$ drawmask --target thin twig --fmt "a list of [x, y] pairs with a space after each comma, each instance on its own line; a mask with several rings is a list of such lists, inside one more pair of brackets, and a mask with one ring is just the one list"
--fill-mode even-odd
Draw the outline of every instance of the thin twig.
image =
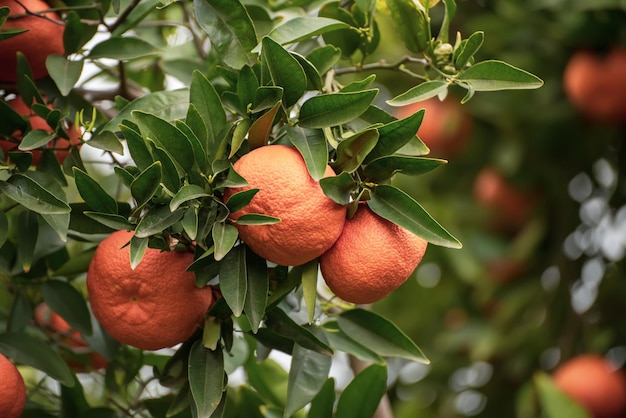
[[111, 25], [107, 25], [108, 31], [112, 32], [123, 23], [124, 23], [126, 19], [133, 10], [137, 7], [141, 0], [135, 0], [130, 4], [128, 5], [117, 18]]
[[430, 64], [430, 61], [426, 59], [413, 57], [409, 56], [405, 56], [398, 61], [394, 63], [389, 63], [385, 60], [381, 60], [377, 62], [356, 66], [340, 68], [335, 69], [335, 74], [339, 75], [351, 73], [356, 73], [364, 71], [379, 70], [398, 70], [406, 64], [410, 63], [414, 63], [426, 65]]

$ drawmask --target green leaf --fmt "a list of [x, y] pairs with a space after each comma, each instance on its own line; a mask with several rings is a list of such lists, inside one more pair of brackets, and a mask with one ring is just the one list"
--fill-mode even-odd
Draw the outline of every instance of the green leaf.
[[289, 126], [286, 130], [287, 139], [295, 146], [303, 157], [309, 173], [314, 180], [318, 181], [324, 176], [328, 163], [328, 147], [325, 136], [322, 130], [312, 129], [308, 129], [297, 126]]
[[19, 214], [18, 221], [18, 229], [22, 235], [17, 244], [17, 258], [19, 261], [24, 272], [29, 272], [31, 267], [39, 234], [39, 227], [36, 214], [31, 211], [24, 211]]
[[321, 75], [325, 74], [329, 70], [338, 62], [341, 57], [341, 50], [332, 45], [324, 45], [313, 50], [306, 55], [307, 60], [313, 64]]
[[260, 362], [253, 356], [249, 356], [248, 360], [244, 366], [250, 385], [259, 393], [266, 404], [280, 406], [284, 406], [286, 402], [286, 398], [288, 382], [288, 375], [284, 368], [270, 358]]
[[341, 92], [345, 93], [350, 92], [362, 91], [368, 87], [373, 83], [376, 78], [376, 74], [372, 74], [362, 80], [357, 80], [352, 82], [341, 89]]
[[191, 111], [191, 105], [187, 117], [187, 122], [197, 135], [210, 158], [214, 158], [220, 143], [222, 137], [227, 128], [227, 123], [226, 114], [219, 96], [213, 85], [209, 81], [202, 73], [196, 70], [192, 75], [191, 89], [189, 95], [190, 104], [194, 106], [203, 123], [206, 130], [202, 133], [195, 126], [189, 122], [189, 114]]
[[76, 167], [73, 167], [74, 179], [78, 190], [85, 203], [90, 206], [94, 210], [98, 210], [106, 213], [117, 214], [118, 209], [116, 200], [105, 191], [99, 183], [88, 175], [88, 174]]
[[437, 37], [437, 41], [444, 43], [448, 42], [449, 33], [451, 24], [453, 19], [456, 12], [456, 4], [455, 0], [443, 0], [444, 8], [445, 8], [444, 17]]
[[152, 164], [140, 173], [131, 184], [131, 193], [136, 201], [137, 203], [137, 207], [141, 207], [147, 203], [154, 195], [160, 186], [161, 176], [161, 163], [157, 161]]
[[148, 247], [149, 239], [145, 238], [137, 237], [135, 234], [130, 241], [130, 260], [131, 268], [134, 269], [138, 266], [142, 259], [145, 252]]
[[304, 102], [300, 110], [298, 125], [305, 128], [320, 128], [340, 125], [349, 122], [358, 117], [366, 111], [378, 93], [377, 88], [363, 91], [348, 93], [332, 93], [320, 95], [311, 98]]
[[183, 208], [176, 209], [175, 211], [171, 211], [168, 205], [163, 205], [161, 206], [153, 206], [148, 211], [141, 219], [138, 224], [135, 231], [135, 237], [140, 238], [147, 238], [153, 235], [157, 234], [173, 225], [183, 218], [184, 212]]
[[93, 46], [89, 54], [89, 59], [107, 58], [119, 60], [128, 60], [138, 58], [157, 53], [158, 52], [154, 46], [142, 39], [134, 37], [111, 37]]
[[304, 264], [302, 274], [302, 284], [303, 298], [307, 309], [309, 325], [312, 324], [315, 316], [317, 290], [318, 272], [318, 259], [314, 259]]
[[261, 112], [261, 111], [275, 107], [282, 99], [284, 91], [282, 87], [274, 86], [261, 86], [256, 90], [253, 102], [252, 103], [252, 108], [249, 110], [253, 113]]
[[332, 348], [349, 354], [368, 362], [384, 365], [385, 361], [382, 357], [375, 353], [366, 346], [355, 341], [342, 331], [336, 321], [324, 323], [324, 334], [328, 340], [329, 344]]
[[336, 176], [327, 177], [320, 179], [320, 185], [325, 194], [335, 202], [341, 205], [348, 205], [351, 201], [351, 195], [357, 183], [349, 173], [344, 172]]
[[232, 249], [238, 238], [238, 233], [237, 228], [232, 225], [225, 222], [215, 222], [212, 229], [212, 237], [214, 244], [214, 256], [216, 261], [222, 260], [231, 249]]
[[193, 129], [183, 121], [177, 120], [174, 125], [186, 136], [192, 147], [194, 159], [203, 174], [208, 166], [207, 157], [207, 152], [203, 144], [195, 133]]
[[448, 87], [448, 83], [441, 80], [435, 80], [433, 81], [426, 81], [391, 99], [385, 102], [391, 106], [403, 106], [429, 99], [447, 91]]
[[528, 72], [501, 61], [493, 60], [479, 62], [460, 74], [456, 80], [470, 85], [476, 91], [490, 91], [520, 89], [535, 89], [543, 86], [543, 80]]
[[462, 41], [458, 49], [454, 51], [453, 58], [455, 64], [458, 69], [463, 69], [468, 62], [472, 59], [475, 53], [479, 50], [482, 45], [484, 41], [484, 32], [478, 31], [471, 35], [468, 39]]
[[231, 195], [226, 203], [226, 205], [230, 212], [232, 213], [237, 211], [248, 205], [254, 196], [261, 189], [252, 188], [254, 189], [249, 189], [239, 192], [235, 193]]
[[414, 176], [423, 174], [431, 171], [448, 162], [445, 160], [440, 159], [417, 157], [393, 155], [389, 156], [381, 157], [370, 162], [363, 171], [364, 176], [374, 182], [382, 182], [387, 180], [397, 173]]
[[335, 383], [333, 378], [329, 378], [322, 387], [311, 403], [307, 418], [328, 418], [333, 416], [333, 412], [335, 400]]
[[84, 298], [80, 292], [71, 285], [64, 281], [58, 280], [48, 280], [42, 284], [41, 289], [43, 297], [50, 309], [59, 315], [74, 329], [80, 332], [84, 335], [91, 335], [93, 332], [90, 314]]
[[307, 80], [304, 70], [296, 58], [294, 57], [279, 44], [270, 38], [266, 37], [262, 39], [262, 55], [263, 61], [267, 67], [274, 85], [283, 88], [284, 92], [283, 97], [283, 101], [286, 107], [289, 107], [296, 103], [303, 95], [307, 85]]
[[27, 31], [27, 29], [19, 29], [15, 28], [17, 29], [12, 29], [0, 30], [0, 41], [12, 38]]
[[6, 241], [8, 237], [9, 224], [8, 219], [5, 212], [4, 211], [0, 211], [0, 248], [3, 246]]
[[70, 208], [68, 204], [58, 198], [31, 178], [23, 174], [13, 174], [7, 181], [0, 181], [0, 190], [10, 198], [26, 207], [28, 209], [41, 214], [61, 214], [70, 212]]
[[35, 149], [40, 147], [46, 144], [55, 138], [57, 136], [53, 133], [43, 130], [37, 129], [28, 132], [20, 143], [18, 149], [25, 151]]
[[252, 65], [254, 61], [254, 55], [250, 52], [257, 44], [257, 40], [254, 26], [244, 6], [237, 0], [194, 0], [195, 16], [199, 25], [208, 35], [211, 40], [212, 47], [216, 50], [220, 59], [229, 67], [238, 69], [247, 64]]
[[588, 412], [579, 404], [576, 401], [556, 387], [550, 376], [542, 372], [537, 372], [533, 379], [538, 392], [541, 405], [546, 418], [559, 418], [563, 417], [574, 418], [591, 418]]
[[328, 32], [340, 29], [347, 29], [351, 27], [347, 24], [335, 19], [321, 17], [303, 16], [300, 16], [287, 20], [282, 24], [273, 29], [267, 36], [279, 44], [283, 45], [309, 39], [315, 36]]
[[132, 224], [123, 216], [105, 213], [92, 212], [88, 211], [83, 211], [84, 215], [106, 226], [115, 230], [127, 230], [132, 229]]
[[239, 76], [237, 80], [237, 94], [242, 105], [245, 107], [253, 102], [256, 92], [260, 85], [257, 77], [253, 69], [248, 65], [242, 67], [239, 73]]
[[328, 18], [343, 22], [347, 24], [347, 28], [324, 33], [322, 34], [325, 44], [335, 46], [344, 58], [350, 58], [359, 48], [362, 44], [361, 36], [358, 30], [359, 25], [354, 17], [347, 8], [342, 7], [342, 4], [338, 1], [332, 1], [324, 4], [320, 9], [318, 13], [318, 18]]
[[25, 329], [31, 322], [33, 318], [33, 308], [27, 295], [22, 291], [17, 291], [13, 299], [10, 312], [6, 324], [6, 332], [19, 332]]
[[52, 228], [56, 232], [58, 236], [63, 242], [67, 242], [67, 236], [70, 220], [70, 216], [69, 212], [64, 214], [39, 214]]
[[428, 214], [421, 205], [410, 196], [401, 190], [389, 185], [377, 185], [372, 194], [371, 199], [367, 202], [369, 207], [378, 215], [398, 225], [419, 236], [433, 244], [451, 248], [461, 248], [462, 244], [447, 231]]
[[253, 122], [248, 131], [248, 142], [250, 149], [258, 148], [267, 144], [270, 136], [275, 118], [281, 106], [281, 102], [279, 101], [267, 112]]
[[246, 248], [247, 282], [247, 288], [246, 297], [244, 305], [244, 311], [249, 320], [252, 332], [256, 333], [259, 329], [260, 324], [264, 317], [268, 295], [269, 283], [269, 277], [268, 273], [267, 262], [248, 248]]
[[290, 54], [296, 59], [303, 69], [306, 76], [306, 90], [312, 91], [319, 90], [323, 90], [323, 85], [321, 77], [316, 67], [309, 61], [305, 57], [301, 55], [296, 52], [290, 51]]
[[220, 278], [220, 288], [224, 298], [236, 317], [239, 317], [243, 311], [247, 292], [247, 271], [245, 255], [245, 247], [240, 245], [230, 250], [225, 256], [222, 261], [219, 274]]
[[67, 96], [71, 91], [78, 81], [82, 72], [84, 62], [83, 60], [71, 61], [59, 55], [49, 55], [46, 60], [46, 66], [51, 77], [57, 86], [63, 96]]
[[430, 31], [430, 23], [425, 11], [420, 9], [412, 0], [385, 0], [390, 11], [394, 27], [408, 50], [415, 53], [420, 53], [426, 51], [431, 38]]
[[382, 398], [386, 391], [387, 375], [386, 367], [374, 364], [368, 367], [355, 376], [354, 378], [343, 391], [338, 401], [337, 406], [336, 416], [344, 418], [356, 418], [369, 417], [373, 416]]
[[52, 378], [59, 381], [64, 385], [71, 387], [74, 385], [74, 376], [63, 359], [50, 346], [43, 344], [40, 340], [26, 334], [18, 333], [4, 333], [0, 335], [0, 353], [1, 353], [21, 364], [29, 365], [43, 372]]
[[417, 152], [421, 151], [421, 155], [427, 154], [429, 150], [416, 136], [423, 119], [425, 111], [423, 109], [408, 117], [388, 123], [378, 129], [379, 135], [379, 139], [374, 149], [370, 152], [364, 162], [368, 163], [374, 159], [384, 156], [391, 155], [401, 149], [412, 141], [416, 141], [424, 147], [418, 147]]
[[243, 215], [238, 218], [235, 222], [240, 225], [269, 225], [274, 224], [280, 222], [280, 219], [269, 215], [248, 213]]
[[327, 344], [323, 342], [310, 331], [294, 322], [284, 311], [279, 308], [275, 308], [267, 312], [266, 324], [267, 328], [279, 335], [290, 339], [302, 347], [329, 356], [334, 352]]
[[429, 361], [411, 339], [387, 319], [373, 312], [361, 309], [354, 309], [342, 313], [337, 319], [338, 326], [348, 337], [382, 357], [397, 357], [419, 362], [429, 365]]
[[109, 131], [103, 131], [86, 142], [86, 144], [92, 147], [99, 149], [116, 153], [124, 156], [124, 149], [122, 144], [118, 137], [113, 133]]
[[138, 122], [142, 134], [151, 139], [173, 159], [185, 171], [190, 172], [194, 162], [194, 155], [192, 146], [188, 139], [182, 131], [175, 126], [161, 118], [146, 112], [138, 111], [133, 111], [132, 114]]
[[285, 418], [289, 418], [297, 411], [313, 400], [324, 385], [328, 377], [332, 360], [332, 357], [308, 350], [296, 344], [293, 350], [287, 390], [287, 401], [283, 416]]
[[210, 417], [220, 404], [224, 390], [224, 363], [222, 351], [218, 344], [217, 350], [209, 350], [203, 347], [201, 341], [196, 341], [193, 345], [189, 354], [188, 370], [189, 382], [192, 398], [198, 417]]
[[188, 201], [201, 198], [210, 196], [203, 188], [197, 185], [192, 184], [188, 184], [179, 189], [175, 196], [171, 200], [169, 205], [170, 211], [174, 211], [180, 207], [180, 205]]
[[182, 186], [181, 177], [183, 177], [182, 168], [178, 167], [168, 152], [158, 146], [155, 142], [148, 138], [146, 141], [150, 146], [156, 161], [161, 163], [161, 182], [171, 193], [175, 193]]
[[335, 162], [331, 165], [343, 172], [353, 173], [359, 168], [367, 156], [375, 147], [379, 138], [379, 133], [376, 125], [355, 134], [349, 138], [342, 140], [337, 147], [337, 156]]

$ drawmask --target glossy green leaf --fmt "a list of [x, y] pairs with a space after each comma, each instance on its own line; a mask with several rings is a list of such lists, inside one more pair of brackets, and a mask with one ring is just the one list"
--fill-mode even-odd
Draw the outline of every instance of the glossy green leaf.
[[228, 156], [229, 159], [233, 158], [240, 149], [246, 140], [249, 130], [252, 124], [250, 119], [246, 118], [241, 120], [237, 123], [233, 132], [233, 135], [231, 143], [231, 149]]
[[342, 140], [337, 148], [337, 155], [336, 159], [332, 165], [341, 172], [353, 173], [359, 168], [367, 156], [375, 147], [379, 138], [379, 133], [376, 126], [374, 126], [355, 134], [349, 138]]
[[67, 235], [70, 222], [70, 213], [66, 213], [62, 214], [39, 214], [52, 228], [56, 232], [58, 236], [63, 242], [67, 242]]
[[341, 51], [333, 45], [326, 45], [314, 49], [306, 55], [307, 60], [313, 64], [321, 75], [325, 74], [329, 70], [338, 62], [341, 57]]
[[184, 230], [191, 240], [196, 240], [198, 228], [198, 206], [191, 206], [185, 210], [185, 212], [181, 221], [181, 224]]
[[194, 155], [192, 145], [182, 131], [170, 123], [152, 114], [140, 111], [133, 111], [132, 114], [138, 122], [142, 134], [150, 138], [186, 171], [190, 171], [194, 163]]
[[258, 148], [267, 144], [270, 136], [275, 118], [281, 106], [281, 102], [279, 101], [269, 110], [253, 122], [248, 131], [248, 142], [250, 149]]
[[347, 25], [347, 29], [340, 29], [329, 32], [321, 33], [325, 44], [338, 48], [342, 57], [349, 58], [358, 50], [362, 43], [361, 36], [357, 29], [359, 25], [354, 17], [347, 8], [343, 7], [339, 1], [332, 1], [324, 4], [320, 9], [318, 13], [318, 18], [327, 18], [343, 22]]
[[116, 214], [118, 209], [116, 200], [103, 189], [99, 182], [92, 178], [85, 172], [74, 166], [73, 172], [76, 186], [83, 200], [93, 209], [107, 213]]
[[307, 418], [328, 418], [333, 416], [333, 413], [335, 401], [335, 383], [333, 378], [329, 378], [322, 387], [311, 403]]
[[131, 268], [134, 269], [138, 266], [142, 259], [148, 246], [149, 239], [140, 237], [133, 235], [130, 241], [130, 260]]
[[417, 142], [420, 146], [415, 150], [418, 154], [423, 155], [427, 154], [429, 150], [416, 136], [424, 116], [424, 111], [423, 109], [403, 119], [394, 121], [386, 124], [378, 128], [379, 136], [379, 140], [374, 148], [365, 159], [365, 163], [369, 163], [372, 160], [384, 156], [392, 155], [400, 150], [412, 141]]
[[304, 327], [300, 326], [283, 311], [279, 307], [267, 312], [266, 324], [268, 328], [277, 334], [292, 340], [297, 344], [304, 348], [326, 355], [331, 355], [333, 351], [327, 344], [323, 342], [310, 331]]
[[32, 130], [27, 133], [19, 144], [18, 149], [26, 151], [35, 149], [41, 147], [54, 139], [57, 136], [53, 133], [42, 130], [36, 129], [38, 130]]
[[84, 335], [91, 335], [93, 331], [90, 314], [83, 296], [79, 291], [67, 282], [59, 280], [48, 280], [42, 284], [41, 289], [43, 297], [50, 309], [62, 317], [74, 329], [80, 332]]
[[243, 311], [247, 292], [247, 271], [245, 255], [245, 247], [240, 245], [231, 249], [223, 258], [219, 274], [220, 278], [220, 288], [224, 298], [236, 317], [239, 317]]
[[244, 311], [250, 323], [251, 329], [253, 333], [257, 332], [264, 317], [268, 294], [269, 282], [267, 263], [264, 259], [256, 254], [248, 248], [246, 248], [247, 284], [247, 291], [244, 306]]
[[430, 158], [391, 155], [389, 156], [381, 157], [370, 162], [363, 171], [364, 176], [374, 182], [382, 182], [387, 180], [397, 173], [414, 176], [423, 174], [431, 171], [448, 162], [446, 160]]
[[22, 235], [17, 242], [17, 258], [24, 272], [29, 272], [32, 265], [36, 246], [39, 235], [39, 227], [36, 214], [31, 211], [22, 211], [17, 218], [18, 229]]
[[86, 144], [92, 147], [99, 149], [116, 153], [124, 156], [124, 149], [122, 144], [120, 140], [113, 132], [109, 131], [103, 131], [86, 142]]
[[386, 0], [386, 3], [391, 13], [391, 17], [394, 25], [403, 42], [409, 51], [416, 53], [420, 53], [427, 50], [429, 41], [431, 40], [429, 21], [425, 11], [420, 9], [412, 0]]
[[384, 365], [385, 361], [382, 357], [372, 351], [367, 345], [363, 345], [350, 338], [347, 334], [343, 332], [336, 321], [326, 322], [323, 326], [324, 334], [332, 348], [349, 354], [368, 362]]
[[286, 107], [289, 107], [296, 103], [303, 95], [307, 85], [306, 76], [304, 70], [296, 58], [293, 56], [279, 44], [270, 38], [265, 37], [262, 42], [262, 57], [271, 77], [273, 84], [283, 88], [284, 92], [283, 97], [283, 101]]
[[344, 312], [337, 317], [337, 322], [340, 328], [348, 337], [382, 357], [397, 357], [428, 364], [429, 360], [424, 355], [414, 342], [391, 322], [385, 318], [373, 312], [361, 309], [355, 309]]
[[15, 28], [17, 29], [8, 29], [0, 30], [0, 41], [12, 38], [27, 31], [27, 29], [19, 29]]
[[182, 219], [184, 212], [184, 208], [179, 208], [173, 211], [171, 211], [168, 205], [151, 207], [146, 214], [142, 217], [137, 226], [135, 232], [135, 236], [139, 238], [147, 238], [153, 235], [157, 234], [173, 225]]
[[256, 90], [253, 102], [252, 103], [252, 108], [249, 110], [253, 113], [261, 112], [261, 111], [275, 107], [277, 103], [278, 103], [282, 100], [284, 89], [278, 86], [261, 86]]
[[433, 81], [426, 81], [393, 98], [394, 99], [387, 100], [387, 104], [391, 106], [403, 106], [429, 99], [447, 91], [448, 87], [448, 83], [442, 80], [435, 80]]
[[312, 324], [315, 316], [317, 291], [318, 273], [318, 259], [315, 259], [306, 263], [302, 267], [302, 277], [301, 281], [302, 285], [303, 297], [306, 307], [308, 315], [308, 321], [309, 325]]
[[457, 8], [455, 0], [443, 0], [442, 2], [444, 5], [444, 15], [439, 32], [437, 36], [437, 40], [443, 43], [448, 42], [450, 27], [453, 19], [456, 13], [456, 8]]
[[346, 29], [351, 26], [338, 20], [322, 17], [300, 16], [287, 20], [283, 23], [272, 30], [267, 36], [279, 44], [283, 45], [308, 39], [321, 34], [339, 29]]
[[314, 180], [318, 181], [324, 176], [328, 163], [328, 147], [325, 136], [322, 130], [312, 129], [308, 129], [297, 126], [289, 126], [286, 131], [287, 139], [298, 149], [304, 160], [310, 175]]
[[287, 390], [287, 400], [283, 417], [289, 418], [297, 411], [313, 400], [324, 385], [327, 380], [332, 360], [332, 357], [308, 350], [296, 344], [293, 350]]
[[481, 47], [484, 41], [484, 32], [478, 31], [471, 35], [468, 39], [462, 41], [458, 49], [454, 52], [453, 57], [455, 64], [458, 69], [463, 69], [467, 63], [468, 64], [475, 54]]
[[250, 385], [259, 393], [266, 404], [274, 405], [283, 407], [286, 403], [286, 398], [288, 382], [288, 374], [283, 367], [271, 359], [267, 359], [261, 362], [257, 361], [253, 356], [250, 357], [244, 366]]
[[253, 188], [255, 189], [249, 189], [239, 192], [235, 193], [231, 195], [226, 203], [227, 207], [231, 213], [235, 212], [241, 209], [247, 205], [252, 199], [260, 189]]
[[274, 224], [280, 222], [280, 219], [269, 215], [248, 213], [243, 215], [238, 218], [235, 222], [240, 225], [267, 225]]
[[204, 172], [204, 171], [208, 165], [207, 158], [207, 153], [203, 144], [200, 139], [195, 133], [193, 129], [183, 121], [177, 120], [175, 123], [176, 128], [180, 130], [187, 138], [192, 147], [194, 159], [197, 163], [198, 167]]
[[231, 249], [232, 249], [238, 238], [238, 230], [232, 225], [225, 222], [215, 222], [212, 229], [212, 237], [214, 244], [214, 256], [216, 261], [222, 260]]
[[94, 212], [88, 211], [84, 211], [84, 215], [106, 226], [115, 230], [127, 230], [132, 228], [132, 224], [125, 217], [118, 215], [103, 213]]
[[338, 401], [337, 406], [336, 416], [344, 418], [353, 418], [372, 417], [386, 391], [387, 381], [387, 369], [383, 366], [374, 364], [361, 371], [354, 378], [343, 391]]
[[372, 89], [363, 91], [350, 93], [332, 93], [320, 95], [311, 98], [304, 102], [300, 110], [298, 125], [305, 128], [320, 128], [340, 125], [349, 122], [358, 117], [365, 112], [378, 93], [378, 89]]
[[543, 86], [543, 80], [528, 72], [501, 61], [493, 60], [489, 60], [475, 64], [471, 67], [463, 72], [457, 78], [457, 80], [470, 85], [476, 91], [491, 91], [521, 89], [535, 89]]
[[419, 203], [406, 193], [392, 186], [386, 185], [378, 185], [374, 190], [372, 194], [371, 199], [367, 202], [369, 207], [380, 216], [398, 225], [419, 236], [433, 244], [451, 248], [461, 248], [462, 244], [430, 216]]
[[69, 213], [70, 209], [69, 205], [52, 194], [36, 181], [26, 175], [17, 173], [13, 175], [6, 181], [0, 181], [0, 190], [10, 198], [26, 207], [28, 209], [41, 214], [58, 214]]
[[93, 46], [89, 54], [90, 59], [106, 58], [118, 60], [128, 60], [138, 58], [157, 53], [158, 52], [154, 46], [142, 39], [134, 37], [111, 37]]
[[29, 365], [43, 372], [49, 376], [65, 385], [70, 387], [74, 385], [74, 376], [63, 359], [49, 346], [43, 343], [38, 339], [22, 333], [4, 333], [0, 335], [0, 352], [9, 358], [21, 364]]
[[63, 96], [67, 96], [71, 91], [78, 81], [82, 72], [84, 60], [72, 61], [58, 55], [49, 55], [46, 60], [46, 66], [51, 77], [59, 89], [59, 90]]
[[241, 68], [237, 82], [237, 94], [242, 105], [246, 107], [253, 102], [256, 92], [260, 85], [257, 77], [254, 71], [249, 65], [246, 65]]
[[196, 410], [199, 417], [211, 417], [220, 404], [224, 390], [224, 363], [222, 351], [219, 346], [214, 350], [209, 350], [203, 347], [201, 341], [196, 341], [193, 345], [189, 354], [188, 370], [189, 382], [193, 402]]
[[356, 188], [357, 183], [349, 173], [344, 172], [336, 176], [327, 177], [320, 179], [320, 185], [325, 194], [338, 204], [343, 205], [348, 205], [351, 201], [351, 192]]
[[573, 399], [556, 387], [551, 378], [546, 374], [542, 372], [537, 372], [533, 379], [538, 393], [541, 406], [546, 418], [559, 418], [563, 417], [574, 418], [591, 418], [588, 412]]
[[[210, 158], [214, 157], [223, 135], [227, 128], [227, 124], [226, 115], [222, 103], [218, 94], [214, 87], [202, 73], [198, 71], [193, 71], [190, 93], [189, 97], [190, 103], [194, 105], [197, 112], [206, 128], [206, 135], [203, 135], [196, 131], [190, 123], [190, 125], [198, 137], [202, 141], [207, 141], [202, 145], [207, 151]], [[235, 0], [227, 0], [226, 3], [230, 1], [237, 1]]]
[[203, 188], [197, 185], [192, 184], [188, 184], [180, 188], [170, 202], [169, 207], [172, 212], [179, 208], [182, 204], [191, 200], [197, 199], [210, 196]]
[[372, 84], [376, 78], [376, 74], [372, 74], [365, 78], [365, 79], [353, 81], [341, 89], [340, 91], [346, 93], [351, 92], [355, 92], [364, 90]]
[[141, 207], [147, 203], [154, 195], [160, 186], [161, 176], [161, 163], [157, 161], [141, 172], [130, 185], [131, 192], [137, 203], [137, 207]]
[[296, 59], [303, 69], [306, 77], [306, 90], [314, 91], [323, 89], [323, 85], [321, 77], [316, 67], [309, 61], [304, 56], [290, 50], [290, 54]]
[[180, 166], [177, 166], [170, 154], [163, 149], [157, 146], [155, 142], [150, 139], [145, 140], [149, 145], [155, 158], [155, 161], [161, 163], [161, 182], [171, 193], [175, 193], [182, 185], [181, 179], [184, 175]]
[[194, 0], [195, 16], [199, 25], [208, 35], [211, 40], [212, 47], [216, 50], [220, 59], [229, 67], [238, 69], [247, 64], [252, 65], [254, 61], [254, 55], [250, 52], [257, 44], [257, 40], [254, 26], [244, 6], [237, 0]]

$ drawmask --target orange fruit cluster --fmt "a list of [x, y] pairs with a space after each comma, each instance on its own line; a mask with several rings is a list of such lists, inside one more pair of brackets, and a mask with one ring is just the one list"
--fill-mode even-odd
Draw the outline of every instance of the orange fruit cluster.
[[89, 300], [94, 316], [111, 336], [119, 342], [145, 350], [155, 350], [172, 346], [187, 340], [203, 322], [205, 314], [213, 302], [213, 293], [211, 287], [197, 288], [194, 273], [185, 270], [193, 261], [193, 254], [189, 252], [175, 251], [164, 251], [148, 248], [136, 269], [131, 269], [129, 242], [134, 233], [125, 231], [116, 231], [106, 238], [100, 243], [92, 259], [87, 274], [87, 286], [89, 294]]

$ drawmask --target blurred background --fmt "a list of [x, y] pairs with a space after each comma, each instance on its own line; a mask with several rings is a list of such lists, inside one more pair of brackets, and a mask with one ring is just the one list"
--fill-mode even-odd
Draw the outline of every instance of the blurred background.
[[[538, 75], [546, 84], [538, 90], [477, 93], [467, 104], [459, 105], [461, 96], [448, 98], [445, 106], [422, 102], [395, 112], [412, 112], [426, 107], [425, 121], [418, 134], [431, 148], [431, 156], [449, 159], [448, 165], [418, 178], [401, 177], [396, 180], [465, 245], [460, 251], [430, 246], [415, 275], [388, 298], [372, 307], [394, 321], [421, 346], [432, 365], [390, 363], [391, 400], [396, 418], [463, 417], [540, 417], [532, 377], [541, 371], [551, 374], [560, 363], [581, 353], [596, 353], [610, 358], [618, 368], [626, 361], [626, 278], [623, 270], [626, 247], [626, 60], [620, 46], [626, 46], [626, 12], [622, 1], [535, 0], [460, 0], [454, 24], [466, 36], [477, 30], [485, 30], [485, 42], [478, 54], [480, 59], [501, 59]], [[388, 88], [391, 98], [414, 83], [390, 73], [391, 81], [380, 72], [377, 80]], [[384, 51], [395, 49], [400, 57], [405, 52], [390, 40]], [[441, 4], [431, 10], [434, 22]]]

